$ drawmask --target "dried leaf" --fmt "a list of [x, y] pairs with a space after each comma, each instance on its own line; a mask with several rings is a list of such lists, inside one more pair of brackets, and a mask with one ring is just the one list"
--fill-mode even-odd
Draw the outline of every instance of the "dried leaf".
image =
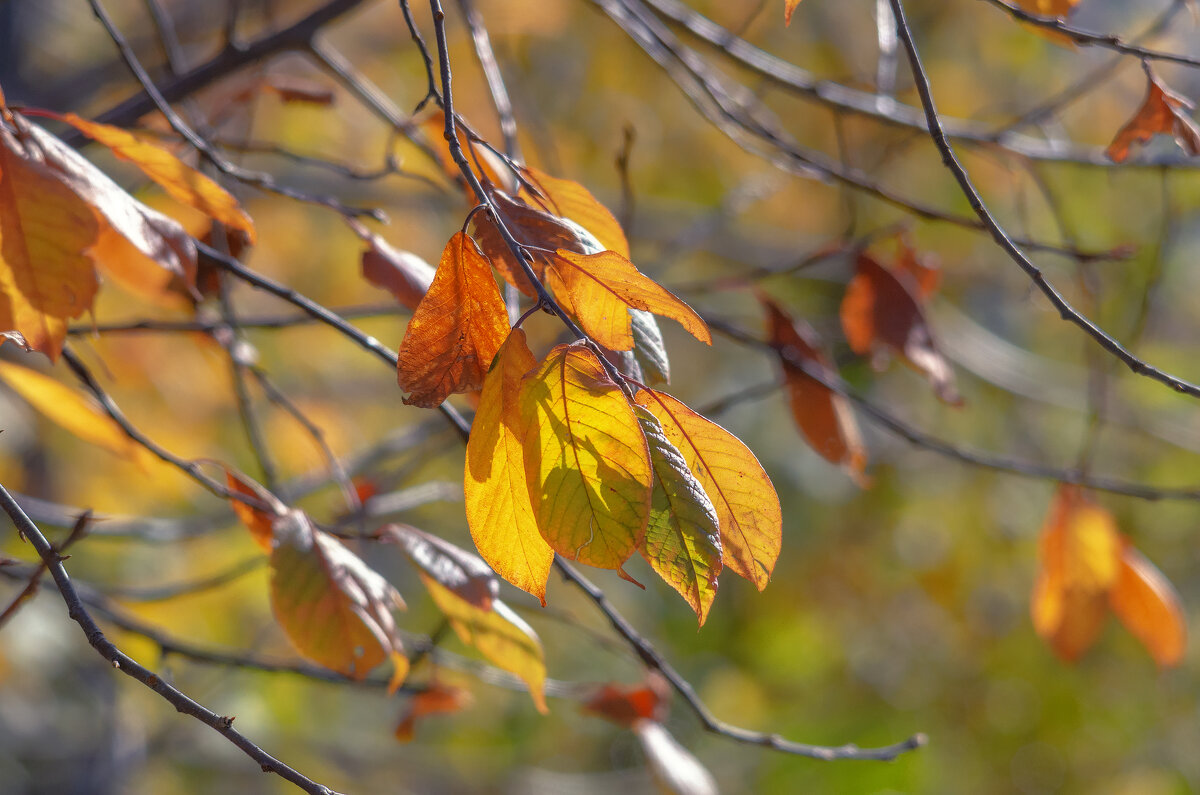
[[581, 710], [602, 717], [624, 727], [631, 727], [638, 719], [660, 722], [666, 720], [670, 694], [670, 685], [661, 674], [650, 670], [645, 681], [636, 685], [608, 683], [598, 686], [593, 692], [582, 699]]
[[642, 720], [634, 723], [632, 727], [644, 752], [649, 770], [660, 792], [666, 795], [719, 795], [716, 783], [710, 772], [659, 723], [654, 721]]
[[1109, 594], [1109, 601], [1112, 611], [1122, 623], [1144, 646], [1160, 667], [1175, 666], [1181, 661], [1186, 650], [1186, 620], [1179, 596], [1171, 584], [1156, 567], [1139, 552], [1126, 542], [1122, 551], [1118, 576]]
[[505, 580], [537, 597], [545, 606], [545, 588], [553, 558], [553, 551], [538, 529], [526, 480], [524, 442], [526, 431], [520, 405], [521, 378], [538, 366], [527, 345], [524, 331], [514, 328], [500, 350], [485, 380], [467, 446], [464, 485], [466, 513], [472, 537], [481, 556]]
[[408, 706], [394, 732], [395, 738], [401, 742], [410, 742], [413, 738], [417, 720], [434, 714], [452, 714], [463, 710], [472, 705], [474, 700], [471, 692], [463, 688], [434, 681], [429, 688], [412, 696]]
[[404, 679], [408, 666], [392, 611], [405, 606], [398, 592], [381, 576], [333, 536], [315, 528], [305, 513], [294, 509], [275, 523], [273, 534], [276, 542], [270, 560], [272, 606], [277, 620], [296, 649], [308, 659], [358, 681], [382, 662], [390, 658], [394, 664], [393, 689]]
[[667, 438], [657, 418], [644, 407], [636, 405], [635, 409], [647, 442], [655, 477], [648, 528], [640, 551], [656, 573], [679, 593], [696, 613], [700, 626], [704, 624], [716, 594], [722, 561], [719, 520], [714, 507], [700, 482], [690, 470], [682, 453]]
[[493, 602], [498, 595], [498, 584], [491, 570], [482, 559], [439, 537], [405, 525], [391, 524], [380, 529], [384, 540], [400, 545], [414, 564], [426, 575], [461, 599], [481, 610], [490, 610]]
[[602, 250], [610, 250], [629, 260], [630, 254], [628, 242], [618, 221], [606, 207], [602, 204], [582, 185], [576, 182], [553, 177], [532, 167], [526, 167], [523, 172], [537, 190], [536, 194], [524, 188], [520, 195], [530, 205], [539, 206], [555, 215], [570, 220], [586, 229], [600, 244]]
[[412, 310], [416, 309], [432, 284], [436, 270], [424, 260], [413, 253], [396, 249], [379, 236], [368, 234], [363, 238], [369, 246], [362, 254], [362, 272], [365, 279], [371, 284], [386, 290], [392, 294], [400, 304]]
[[961, 405], [961, 399], [956, 390], [953, 370], [937, 348], [930, 328], [918, 299], [893, 273], [865, 254], [861, 254], [858, 259], [857, 272], [847, 288], [840, 311], [843, 330], [852, 349], [860, 355], [871, 353], [878, 365], [886, 351], [894, 352], [927, 377], [939, 398], [950, 405]]
[[411, 317], [399, 354], [398, 379], [402, 389], [411, 393], [403, 402], [423, 407], [435, 407], [451, 394], [479, 389], [492, 359], [503, 343], [509, 331], [507, 311], [487, 261], [469, 237], [459, 231], [449, 241], [430, 287]]
[[665, 393], [647, 389], [639, 391], [636, 397], [637, 404], [646, 408], [658, 419], [668, 440], [682, 452], [689, 469], [702, 484], [717, 513], [724, 566], [752, 582], [761, 592], [768, 583], [780, 550], [782, 534], [782, 516], [777, 495], [768, 476], [753, 454], [737, 437], [693, 411], [681, 402]]
[[837, 376], [824, 352], [815, 330], [802, 320], [794, 320], [767, 296], [761, 294], [757, 297], [767, 313], [768, 339], [778, 352], [784, 370], [793, 418], [811, 447], [825, 459], [840, 466], [860, 485], [867, 484], [863, 474], [867, 460], [866, 449], [848, 401], [806, 373], [799, 364], [813, 368], [834, 380]]
[[1146, 143], [1157, 133], [1172, 135], [1178, 144], [1188, 155], [1195, 156], [1200, 154], [1200, 128], [1189, 114], [1196, 106], [1191, 100], [1170, 90], [1147, 67], [1148, 87], [1147, 95], [1139, 110], [1116, 135], [1106, 152], [1110, 159], [1119, 163], [1126, 160], [1133, 145]]
[[584, 331], [603, 347], [616, 351], [630, 350], [634, 344], [628, 307], [676, 319], [690, 333], [701, 341], [711, 345], [711, 336], [705, 323], [686, 303], [644, 275], [626, 258], [612, 251], [586, 255], [560, 248], [549, 272], [550, 281], [556, 296], [578, 320]]
[[225, 466], [227, 485], [232, 491], [255, 499], [269, 506], [270, 510], [263, 510], [236, 499], [230, 499], [234, 512], [247, 528], [256, 544], [265, 552], [270, 553], [273, 548], [273, 526], [287, 511], [286, 506], [265, 488], [249, 479], [245, 475]]
[[638, 422], [622, 391], [607, 375], [594, 353], [579, 345], [560, 345], [552, 350], [539, 369], [525, 377], [520, 397], [523, 418], [527, 428], [523, 449], [530, 497], [541, 534], [554, 550], [566, 558], [602, 568], [617, 569], [637, 550], [645, 537], [651, 496], [652, 476], [647, 445]]

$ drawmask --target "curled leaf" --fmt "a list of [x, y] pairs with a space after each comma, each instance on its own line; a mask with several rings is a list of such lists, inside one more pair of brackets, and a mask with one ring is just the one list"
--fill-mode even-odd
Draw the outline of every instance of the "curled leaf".
[[666, 795], [717, 795], [718, 791], [715, 781], [711, 774], [695, 756], [677, 742], [662, 724], [648, 720], [635, 721], [632, 727], [644, 753], [651, 775], [660, 791]]
[[232, 491], [254, 499], [268, 506], [270, 510], [264, 510], [237, 499], [230, 499], [234, 512], [247, 528], [256, 544], [265, 552], [270, 553], [273, 547], [273, 528], [276, 521], [287, 512], [286, 506], [266, 489], [230, 467], [224, 467], [227, 485]]

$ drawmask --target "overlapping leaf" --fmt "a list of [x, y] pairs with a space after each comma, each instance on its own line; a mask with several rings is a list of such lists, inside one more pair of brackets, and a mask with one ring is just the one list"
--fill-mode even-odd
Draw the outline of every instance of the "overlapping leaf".
[[[558, 249], [585, 251], [587, 244], [580, 234], [584, 230], [568, 221], [511, 197], [503, 191], [498, 190], [491, 192], [491, 199], [505, 228], [527, 249], [530, 268], [539, 280], [543, 278], [545, 269], [553, 260], [553, 252]], [[475, 215], [473, 225], [474, 235], [482, 251], [505, 280], [531, 298], [536, 297], [536, 291], [490, 214], [481, 212]]]
[[439, 537], [406, 525], [392, 524], [382, 529], [385, 539], [401, 546], [414, 564], [457, 597], [482, 610], [490, 610], [498, 594], [498, 584], [491, 570], [482, 559]]
[[546, 584], [554, 552], [539, 531], [526, 480], [524, 441], [527, 432], [520, 406], [521, 378], [538, 366], [527, 345], [522, 329], [514, 329], [500, 350], [485, 380], [467, 446], [464, 485], [466, 513], [472, 537], [481, 556], [505, 580], [537, 597], [544, 606]]
[[751, 451], [734, 435], [698, 414], [670, 395], [653, 390], [640, 390], [636, 397], [637, 403], [650, 411], [659, 421], [666, 437], [683, 455], [689, 469], [702, 485], [717, 513], [724, 566], [754, 583], [760, 591], [767, 586], [780, 550], [782, 535], [782, 516], [777, 495], [767, 475]]
[[389, 658], [393, 664], [392, 688], [401, 684], [409, 667], [391, 611], [405, 606], [396, 589], [337, 539], [313, 526], [311, 520], [302, 512], [294, 509], [274, 524], [275, 545], [270, 560], [272, 608], [280, 625], [299, 652], [315, 662], [357, 680], [364, 679], [371, 670]]
[[554, 550], [566, 558], [603, 568], [616, 569], [638, 549], [645, 537], [651, 496], [652, 474], [647, 447], [640, 425], [622, 391], [608, 376], [593, 352], [580, 345], [561, 345], [552, 350], [539, 368], [525, 377], [520, 397], [526, 431], [524, 453], [531, 503], [541, 534]]
[[536, 189], [536, 194], [523, 188], [521, 196], [526, 202], [580, 225], [596, 238], [602, 250], [614, 251], [627, 259], [631, 256], [628, 242], [619, 223], [609, 210], [594, 197], [584, 186], [574, 181], [557, 178], [531, 167], [526, 167], [523, 173]]
[[266, 489], [250, 480], [242, 474], [229, 467], [225, 467], [226, 482], [231, 491], [243, 495], [263, 504], [264, 508], [260, 508], [238, 499], [231, 499], [230, 503], [235, 513], [249, 531], [253, 540], [265, 552], [270, 553], [273, 548], [273, 539], [274, 525], [287, 511], [286, 506]]
[[449, 394], [479, 389], [493, 357], [505, 340], [509, 329], [507, 312], [488, 263], [471, 239], [459, 231], [449, 240], [431, 285], [410, 320], [399, 354], [398, 378], [401, 388], [411, 393], [405, 403], [425, 407], [437, 407]]
[[1138, 111], [1117, 134], [1106, 151], [1109, 158], [1118, 163], [1126, 160], [1133, 145], [1147, 142], [1156, 134], [1172, 135], [1180, 147], [1189, 155], [1200, 155], [1200, 128], [1190, 115], [1196, 105], [1187, 98], [1168, 89], [1147, 66], [1148, 89], [1146, 97]]

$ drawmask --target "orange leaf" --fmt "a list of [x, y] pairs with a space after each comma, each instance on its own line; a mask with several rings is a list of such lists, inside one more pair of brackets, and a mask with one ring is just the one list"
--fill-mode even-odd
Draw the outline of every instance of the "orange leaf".
[[1142, 644], [1160, 667], [1174, 666], [1180, 662], [1186, 649], [1186, 622], [1178, 594], [1163, 574], [1138, 551], [1126, 543], [1122, 551], [1118, 576], [1109, 594], [1109, 601], [1112, 611], [1124, 625]]
[[628, 308], [638, 309], [674, 319], [699, 340], [711, 345], [711, 335], [704, 321], [682, 300], [644, 275], [625, 257], [612, 251], [607, 251], [586, 255], [559, 248], [550, 271], [550, 281], [556, 296], [565, 302], [584, 330], [600, 345], [614, 351], [630, 350], [634, 345]]
[[513, 329], [497, 355], [492, 368], [486, 377], [467, 446], [464, 485], [466, 513], [472, 537], [481, 556], [505, 580], [537, 597], [545, 606], [545, 588], [554, 553], [538, 529], [527, 485], [523, 445], [526, 430], [520, 408], [521, 378], [538, 366], [526, 343], [523, 329]]
[[[1065, 20], [1074, 7], [1079, 4], [1080, 0], [1015, 0], [1016, 4], [1028, 12], [1037, 15]], [[1065, 34], [1037, 25], [1022, 23], [1024, 27], [1043, 37], [1063, 46], [1074, 47], [1075, 43], [1073, 38]]]
[[307, 658], [355, 680], [362, 680], [376, 666], [390, 658], [395, 666], [393, 686], [403, 679], [408, 667], [392, 612], [405, 606], [396, 589], [336, 538], [314, 527], [304, 512], [293, 510], [276, 521], [273, 532], [276, 542], [270, 558], [272, 608], [278, 621], [297, 650]]
[[1109, 158], [1118, 163], [1126, 160], [1132, 145], [1144, 143], [1159, 133], [1172, 135], [1180, 147], [1188, 154], [1194, 156], [1200, 154], [1200, 128], [1188, 113], [1196, 106], [1188, 98], [1170, 91], [1147, 67], [1148, 87], [1147, 95], [1141, 107], [1131, 120], [1120, 130], [1106, 151]]
[[632, 686], [609, 683], [599, 686], [581, 702], [581, 710], [597, 715], [625, 727], [630, 727], [636, 720], [649, 720], [661, 722], [666, 719], [671, 687], [660, 673], [651, 671], [644, 682]]
[[917, 370], [925, 374], [940, 399], [951, 405], [961, 405], [961, 399], [956, 390], [953, 370], [937, 349], [933, 336], [918, 299], [902, 281], [873, 259], [864, 254], [859, 255], [856, 274], [849, 284], [842, 302], [840, 312], [843, 329], [851, 348], [860, 355], [871, 353], [876, 364], [882, 364], [884, 351], [889, 350], [899, 355]]
[[864, 471], [867, 458], [861, 435], [848, 401], [806, 373], [798, 364], [814, 368], [831, 379], [836, 378], [836, 374], [823, 351], [815, 330], [805, 322], [794, 320], [766, 295], [758, 294], [759, 301], [767, 311], [768, 325], [768, 339], [778, 352], [783, 366], [794, 420], [811, 447], [826, 460], [839, 465], [860, 485], [865, 485]]
[[392, 294], [402, 306], [415, 310], [429, 289], [436, 271], [425, 260], [413, 253], [396, 249], [379, 236], [368, 234], [363, 237], [369, 247], [362, 253], [362, 272], [365, 279], [371, 284], [386, 290]]
[[801, 0], [785, 0], [785, 7], [784, 11], [785, 17], [785, 26], [791, 25], [790, 24], [792, 17]]
[[492, 359], [504, 341], [509, 331], [507, 311], [487, 261], [469, 237], [459, 231], [448, 242], [430, 288], [411, 317], [399, 354], [398, 379], [402, 389], [411, 393], [404, 403], [425, 407], [437, 407], [449, 394], [479, 389]]
[[916, 287], [915, 293], [924, 303], [936, 292], [941, 280], [941, 269], [929, 261], [934, 258], [928, 255], [920, 255], [912, 246], [906, 236], [901, 236], [898, 245], [898, 257], [894, 265], [894, 271], [899, 278], [910, 278]]
[[554, 550], [566, 558], [602, 568], [617, 569], [636, 551], [645, 536], [651, 497], [652, 475], [647, 444], [633, 410], [620, 388], [610, 379], [592, 350], [577, 344], [554, 347], [541, 366], [524, 378], [520, 399], [525, 426], [524, 454], [530, 498], [541, 534]]
[[482, 610], [490, 610], [498, 592], [498, 584], [491, 570], [482, 559], [439, 537], [405, 525], [391, 524], [381, 528], [380, 532], [386, 541], [399, 544], [413, 563], [429, 577], [467, 603]]
[[526, 189], [521, 190], [521, 198], [531, 205], [540, 205], [549, 212], [572, 221], [584, 228], [594, 236], [604, 250], [610, 250], [628, 259], [630, 255], [628, 242], [618, 221], [606, 207], [602, 204], [582, 185], [576, 182], [553, 177], [532, 167], [526, 167], [523, 172], [537, 190], [537, 196]]
[[[459, 127], [456, 131], [458, 142], [469, 165], [481, 182], [485, 182], [500, 187], [504, 186], [508, 181], [502, 175], [508, 172], [507, 166], [487, 147], [472, 143]], [[432, 151], [443, 171], [451, 180], [458, 181], [462, 179], [462, 175], [450, 152], [449, 144], [445, 137], [445, 116], [441, 110], [435, 110], [419, 124], [427, 136]], [[467, 193], [467, 199], [471, 204], [475, 203], [476, 197], [469, 187], [464, 186]]]
[[56, 360], [61, 350], [69, 317], [78, 317], [91, 307], [99, 285], [88, 249], [95, 244], [99, 231], [91, 206], [45, 165], [30, 159], [30, 152], [13, 136], [0, 127], [0, 331], [15, 331], [22, 334], [28, 346]]
[[451, 714], [465, 709], [473, 703], [473, 694], [464, 688], [434, 681], [427, 689], [412, 696], [407, 709], [394, 732], [395, 738], [401, 742], [408, 742], [413, 739], [416, 721], [421, 718], [437, 714]]
[[717, 512], [724, 565], [753, 583], [761, 592], [768, 583], [781, 547], [782, 516], [777, 495], [767, 475], [753, 454], [737, 437], [693, 411], [681, 402], [665, 393], [647, 389], [638, 392], [636, 402], [654, 414], [659, 421], [668, 440], [682, 452], [688, 467], [700, 482]]
[[[490, 194], [505, 227], [520, 244], [531, 247], [526, 250], [530, 257], [530, 265], [536, 277], [541, 279], [546, 266], [553, 261], [553, 251], [564, 248], [574, 251], [583, 251], [586, 244], [580, 238], [579, 228], [551, 214], [530, 206], [520, 199], [515, 199], [502, 191], [496, 190]], [[530, 297], [536, 297], [536, 291], [499, 231], [490, 213], [476, 213], [473, 224], [475, 236], [483, 253], [506, 281]]]
[[267, 511], [236, 499], [230, 501], [235, 513], [249, 531], [256, 544], [269, 554], [273, 547], [273, 526], [278, 519], [286, 513], [286, 506], [266, 489], [226, 465], [225, 469], [227, 486], [233, 491], [259, 501], [269, 506], [271, 510]]

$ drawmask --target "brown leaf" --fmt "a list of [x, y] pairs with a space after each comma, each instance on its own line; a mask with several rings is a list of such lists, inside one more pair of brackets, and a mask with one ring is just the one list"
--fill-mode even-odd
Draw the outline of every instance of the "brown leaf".
[[[585, 252], [585, 245], [576, 229], [561, 219], [498, 190], [491, 193], [502, 223], [520, 244], [528, 247], [531, 268], [538, 279], [542, 279], [546, 267], [553, 262], [554, 250], [561, 249], [580, 252]], [[474, 235], [483, 253], [505, 280], [531, 298], [536, 298], [536, 291], [505, 241], [490, 214], [483, 212], [475, 214], [473, 223]]]
[[851, 348], [860, 355], [870, 353], [877, 366], [888, 351], [898, 354], [913, 367], [926, 375], [938, 397], [950, 405], [961, 405], [961, 399], [956, 389], [953, 370], [938, 350], [919, 300], [908, 286], [887, 269], [866, 254], [860, 254], [857, 263], [857, 273], [848, 285], [840, 310], [843, 329]]
[[436, 582], [464, 601], [481, 610], [490, 610], [494, 599], [498, 596], [499, 586], [491, 568], [479, 557], [439, 537], [406, 525], [390, 524], [380, 529], [382, 539], [402, 547], [413, 563]]
[[283, 103], [302, 103], [328, 107], [334, 103], [336, 95], [334, 89], [326, 83], [289, 74], [276, 74], [267, 76], [260, 85], [264, 91], [275, 94]]
[[437, 406], [450, 394], [478, 390], [493, 358], [509, 333], [507, 311], [487, 261], [469, 237], [459, 231], [449, 241], [430, 287], [410, 319], [399, 353], [398, 380], [401, 388], [411, 393], [404, 403], [430, 408]]
[[816, 331], [803, 320], [794, 320], [766, 295], [760, 293], [758, 297], [767, 314], [768, 340], [778, 352], [784, 371], [793, 417], [809, 445], [826, 460], [842, 467], [858, 485], [866, 485], [864, 474], [867, 456], [859, 429], [848, 401], [806, 373], [799, 364], [814, 368], [831, 379], [836, 379], [837, 375], [824, 352]]
[[401, 305], [415, 310], [428, 290], [434, 278], [435, 269], [419, 256], [410, 252], [396, 249], [379, 236], [368, 234], [364, 238], [369, 247], [362, 253], [362, 274], [368, 282], [391, 293]]
[[1180, 147], [1191, 156], [1200, 155], [1200, 128], [1188, 113], [1196, 107], [1191, 100], [1168, 89], [1147, 66], [1148, 88], [1147, 95], [1140, 109], [1118, 133], [1106, 151], [1109, 158], [1119, 164], [1127, 159], [1132, 145], [1144, 143], [1159, 133], [1172, 135]]
[[591, 233], [605, 250], [614, 251], [629, 260], [630, 254], [628, 242], [618, 221], [606, 207], [602, 204], [582, 185], [573, 181], [556, 178], [531, 167], [523, 169], [524, 176], [534, 185], [537, 194], [522, 188], [521, 196], [529, 205], [538, 206], [555, 215], [571, 220]]

